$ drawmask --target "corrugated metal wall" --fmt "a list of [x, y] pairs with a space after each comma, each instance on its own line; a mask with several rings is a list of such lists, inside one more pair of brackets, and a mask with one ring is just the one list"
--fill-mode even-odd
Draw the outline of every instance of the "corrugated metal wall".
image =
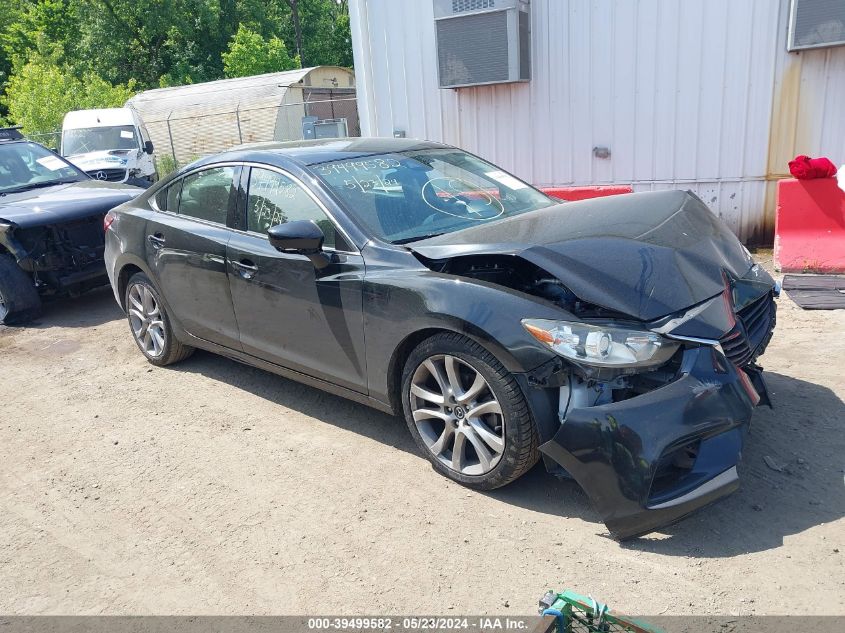
[[[787, 0], [531, 0], [532, 82], [451, 90], [438, 90], [432, 4], [431, 0], [351, 0], [351, 14], [362, 134], [391, 135], [398, 128], [410, 136], [441, 140], [473, 151], [537, 185], [632, 183], [636, 190], [683, 187], [695, 190], [744, 240], [765, 242], [772, 234], [773, 188], [766, 183], [786, 171], [786, 161], [797, 153], [826, 154], [845, 163], [845, 48], [812, 51], [790, 55], [786, 53]], [[610, 147], [610, 160], [593, 157], [595, 146]]]

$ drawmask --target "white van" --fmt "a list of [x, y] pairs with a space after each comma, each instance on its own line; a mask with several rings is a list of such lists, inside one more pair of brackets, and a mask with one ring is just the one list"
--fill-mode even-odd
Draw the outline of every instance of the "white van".
[[74, 111], [67, 113], [63, 120], [60, 154], [94, 178], [112, 182], [122, 182], [147, 187], [157, 179], [153, 154], [154, 149], [148, 133], [138, 113], [129, 108], [111, 108]]

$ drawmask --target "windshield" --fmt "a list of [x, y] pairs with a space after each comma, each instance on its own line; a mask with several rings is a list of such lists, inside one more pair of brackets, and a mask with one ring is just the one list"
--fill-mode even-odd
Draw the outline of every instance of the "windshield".
[[120, 126], [68, 129], [63, 131], [62, 144], [62, 155], [70, 156], [99, 151], [116, 150], [131, 150], [140, 148], [133, 125]]
[[349, 213], [360, 219], [377, 237], [393, 243], [405, 243], [457, 230], [553, 205], [554, 201], [525, 183], [478, 158], [458, 149], [430, 149], [387, 154], [315, 164], [312, 168], [345, 204]]
[[65, 182], [74, 182], [87, 179], [85, 175], [67, 162], [53, 153], [37, 144], [28, 142], [18, 142], [18, 143], [0, 144], [0, 193], [7, 193], [17, 190], [23, 190], [38, 186], [43, 186]]

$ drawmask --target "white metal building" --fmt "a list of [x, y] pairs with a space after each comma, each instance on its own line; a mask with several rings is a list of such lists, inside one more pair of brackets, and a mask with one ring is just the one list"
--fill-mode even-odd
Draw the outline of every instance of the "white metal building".
[[[403, 134], [456, 144], [489, 159], [536, 185], [630, 184], [637, 190], [686, 187], [695, 191], [747, 241], [764, 244], [772, 239], [776, 180], [789, 174], [787, 162], [797, 154], [826, 155], [838, 164], [845, 163], [845, 47], [828, 45], [845, 39], [845, 0], [795, 0], [805, 11], [826, 17], [803, 42], [811, 47], [821, 40], [827, 47], [786, 52], [793, 0], [529, 0], [530, 81], [441, 90], [434, 11], [492, 11], [509, 0], [351, 0], [350, 7], [359, 111], [363, 136]], [[798, 37], [792, 48], [802, 48]]]

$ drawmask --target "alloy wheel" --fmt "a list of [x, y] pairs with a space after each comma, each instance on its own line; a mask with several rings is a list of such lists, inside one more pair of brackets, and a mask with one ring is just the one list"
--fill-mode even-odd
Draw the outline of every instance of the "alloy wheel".
[[161, 356], [164, 351], [166, 340], [165, 328], [161, 309], [155, 297], [148, 287], [137, 282], [130, 287], [128, 295], [129, 304], [128, 308], [130, 325], [134, 336], [139, 346], [146, 355], [153, 358]]
[[445, 466], [464, 475], [484, 475], [493, 470], [500, 461], [505, 449], [505, 425], [501, 405], [489, 385], [480, 372], [458, 357], [449, 355], [436, 355], [428, 358], [418, 367], [412, 377], [410, 387], [410, 402], [414, 423], [428, 450]]

